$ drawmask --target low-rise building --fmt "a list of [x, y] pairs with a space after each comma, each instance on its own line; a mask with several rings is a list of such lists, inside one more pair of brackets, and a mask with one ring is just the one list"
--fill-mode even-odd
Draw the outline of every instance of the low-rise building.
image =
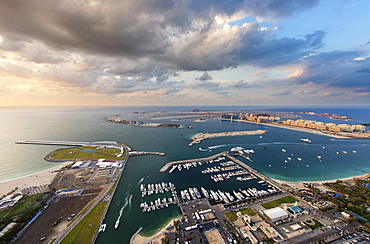
[[289, 218], [289, 214], [283, 209], [279, 207], [276, 207], [274, 208], [262, 211], [262, 215], [268, 219], [269, 221], [274, 222], [275, 222]]

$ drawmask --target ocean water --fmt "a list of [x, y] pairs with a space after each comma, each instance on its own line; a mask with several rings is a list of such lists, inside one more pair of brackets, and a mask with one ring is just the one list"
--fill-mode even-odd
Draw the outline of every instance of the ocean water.
[[[198, 187], [203, 186], [207, 189], [229, 190], [254, 186], [256, 182], [250, 181], [242, 183], [231, 180], [216, 184], [206, 175], [200, 174], [201, 167], [171, 174], [157, 172], [163, 165], [170, 161], [209, 156], [239, 146], [255, 150], [255, 154], [251, 156], [252, 162], [239, 158], [254, 168], [273, 178], [290, 181], [329, 180], [360, 175], [370, 171], [370, 159], [369, 140], [355, 139], [335, 139], [322, 135], [242, 122], [234, 122], [231, 126], [230, 122], [213, 119], [198, 124], [192, 119], [172, 122], [171, 119], [152, 120], [141, 114], [129, 115], [124, 119], [158, 123], [176, 123], [186, 126], [197, 126], [192, 129], [179, 129], [140, 127], [104, 122], [103, 117], [118, 114], [128, 114], [138, 111], [170, 111], [189, 110], [195, 107], [42, 107], [35, 108], [0, 108], [2, 133], [0, 145], [1, 155], [0, 164], [0, 181], [12, 179], [52, 167], [58, 164], [44, 161], [46, 154], [60, 147], [55, 146], [15, 144], [17, 140], [42, 140], [94, 141], [111, 140], [125, 143], [135, 150], [165, 152], [166, 156], [148, 155], [129, 158], [129, 165], [125, 170], [104, 221], [107, 225], [107, 231], [98, 235], [97, 243], [127, 243], [134, 232], [142, 225], [144, 234], [151, 234], [172, 218], [180, 215], [178, 208], [174, 205], [167, 209], [143, 214], [139, 206], [142, 201], [153, 201], [158, 197], [171, 197], [169, 193], [149, 197], [141, 198], [139, 184], [170, 182], [174, 183], [179, 191], [189, 187]], [[335, 113], [339, 115], [346, 115], [356, 120], [347, 123], [370, 123], [370, 107], [323, 108], [319, 107], [287, 107], [283, 108], [267, 107], [197, 107], [202, 110], [246, 110], [251, 109], [269, 111], [289, 111], [294, 112], [305, 111]], [[208, 139], [192, 147], [187, 146], [192, 136], [200, 132], [214, 132], [248, 130], [256, 130], [261, 129], [270, 131], [261, 136], [240, 136]], [[319, 116], [302, 115], [302, 118], [328, 122], [341, 123], [341, 121]], [[300, 138], [309, 138], [313, 144], [301, 143]], [[114, 230], [114, 223], [120, 217], [121, 222], [118, 229]], [[321, 155], [321, 161], [316, 157]], [[293, 160], [287, 160], [288, 156]]]

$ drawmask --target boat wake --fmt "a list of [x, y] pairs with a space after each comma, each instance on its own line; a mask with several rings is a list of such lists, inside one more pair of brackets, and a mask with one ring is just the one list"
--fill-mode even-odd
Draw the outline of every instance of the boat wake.
[[272, 142], [270, 143], [258, 143], [258, 145], [292, 145], [297, 144], [299, 143], [287, 142]]
[[145, 177], [141, 178], [139, 182], [138, 181], [138, 186], [143, 182], [144, 178]]
[[123, 211], [127, 206], [128, 204], [131, 209], [131, 203], [132, 195], [129, 196], [126, 196], [125, 201], [122, 207], [119, 212], [119, 215], [116, 221], [115, 225], [115, 229], [117, 229], [120, 222], [121, 216], [122, 218]]
[[220, 147], [225, 147], [228, 145], [223, 144], [222, 145], [218, 145], [212, 146], [205, 148], [199, 148], [200, 151], [211, 151], [215, 149], [222, 148]]

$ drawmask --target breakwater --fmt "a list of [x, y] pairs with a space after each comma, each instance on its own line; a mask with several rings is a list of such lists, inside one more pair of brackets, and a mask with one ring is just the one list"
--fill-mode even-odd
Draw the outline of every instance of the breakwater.
[[161, 173], [162, 173], [166, 172], [169, 168], [171, 166], [176, 164], [180, 164], [192, 162], [197, 161], [207, 161], [215, 159], [222, 156], [226, 156], [227, 152], [222, 152], [217, 154], [216, 154], [212, 156], [203, 158], [199, 158], [183, 160], [169, 162], [164, 165], [159, 171]]
[[243, 162], [228, 154], [225, 156], [227, 157], [231, 160], [247, 170], [251, 173], [255, 175], [256, 177], [260, 178], [265, 181], [277, 188], [284, 192], [286, 192], [286, 189], [272, 179], [260, 172], [251, 167], [247, 164]]

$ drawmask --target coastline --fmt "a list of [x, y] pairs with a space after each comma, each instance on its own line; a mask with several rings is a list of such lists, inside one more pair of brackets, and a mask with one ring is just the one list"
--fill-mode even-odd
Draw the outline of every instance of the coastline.
[[370, 139], [370, 134], [366, 135], [360, 135], [352, 133], [350, 133], [344, 134], [344, 132], [340, 132], [336, 133], [328, 131], [319, 131], [311, 128], [307, 128], [301, 127], [278, 124], [276, 122], [268, 123], [259, 123], [251, 121], [243, 120], [235, 120], [233, 121], [241, 122], [245, 122], [255, 124], [264, 125], [278, 128], [282, 128], [286, 129], [293, 130], [315, 134], [327, 136], [339, 139]]
[[14, 192], [19, 192], [24, 188], [33, 186], [37, 186], [45, 184], [49, 184], [54, 178], [57, 174], [59, 169], [71, 163], [69, 161], [57, 165], [55, 166], [38, 172], [12, 179], [0, 182], [0, 196], [4, 195], [18, 187], [18, 189]]
[[199, 133], [195, 135], [191, 138], [192, 142], [187, 145], [189, 146], [193, 146], [194, 144], [198, 144], [203, 140], [219, 137], [235, 136], [242, 135], [258, 135], [263, 134], [269, 132], [266, 130], [256, 130], [254, 131], [237, 131], [229, 132], [211, 133]]
[[171, 232], [175, 230], [171, 229], [173, 230], [167, 230], [168, 226], [172, 225], [173, 226], [174, 226], [174, 222], [179, 220], [182, 218], [180, 217], [176, 218], [174, 218], [169, 221], [165, 226], [156, 233], [154, 235], [146, 237], [141, 235], [140, 232], [136, 234], [136, 232], [134, 235], [131, 243], [136, 244], [147, 244], [152, 242], [155, 243], [161, 243], [161, 239], [165, 237], [164, 231], [165, 232]]
[[299, 190], [300, 189], [306, 189], [303, 185], [306, 183], [315, 185], [316, 186], [321, 186], [325, 183], [333, 183], [337, 181], [337, 180], [344, 181], [351, 181], [355, 179], [368, 179], [370, 178], [370, 174], [364, 174], [356, 176], [341, 178], [329, 180], [315, 181], [306, 181], [292, 182], [281, 180], [276, 179], [272, 178], [274, 181], [281, 185], [287, 185], [292, 188]]

